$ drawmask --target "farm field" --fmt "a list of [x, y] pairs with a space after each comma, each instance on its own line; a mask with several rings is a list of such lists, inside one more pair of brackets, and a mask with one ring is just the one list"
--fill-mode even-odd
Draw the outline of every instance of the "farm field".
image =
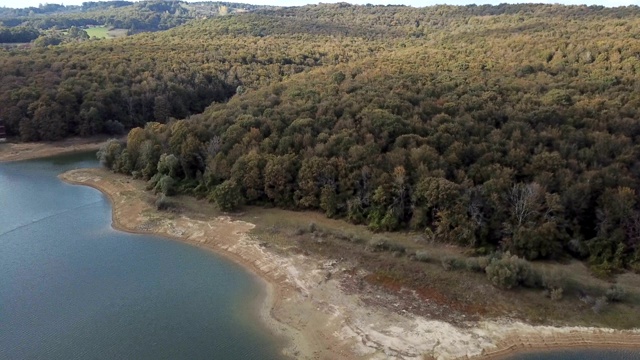
[[106, 26], [102, 26], [98, 27], [92, 27], [84, 29], [90, 37], [95, 37], [100, 39], [109, 38], [114, 38], [126, 36], [126, 29], [111, 29]]

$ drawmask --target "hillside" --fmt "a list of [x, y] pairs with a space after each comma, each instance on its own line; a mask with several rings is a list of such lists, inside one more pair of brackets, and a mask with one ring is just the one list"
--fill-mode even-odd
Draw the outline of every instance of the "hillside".
[[189, 3], [182, 1], [169, 1], [147, 0], [138, 2], [124, 1], [111, 1], [85, 2], [81, 5], [70, 5], [46, 4], [34, 7], [20, 9], [4, 8], [0, 7], [0, 25], [7, 27], [26, 27], [44, 30], [55, 28], [66, 29], [72, 26], [80, 27], [93, 26], [106, 26], [131, 30], [132, 32], [165, 30], [182, 24], [193, 19], [210, 17], [254, 10], [263, 7], [247, 4], [224, 2], [203, 2]]
[[[115, 134], [132, 127], [126, 146], [113, 142], [101, 152], [103, 162], [114, 170], [149, 180], [151, 189], [170, 195], [177, 192], [212, 199], [225, 211], [244, 205], [274, 205], [286, 209], [322, 211], [329, 217], [344, 219], [376, 231], [413, 230], [431, 241], [456, 244], [507, 268], [520, 265], [499, 263], [500, 253], [513, 254], [528, 260], [577, 258], [588, 262], [595, 273], [606, 277], [623, 270], [640, 270], [639, 144], [640, 68], [640, 7], [614, 8], [552, 5], [448, 6], [420, 7], [324, 5], [297, 8], [259, 9], [249, 13], [191, 22], [167, 31], [102, 42], [85, 42], [31, 50], [13, 50], [0, 53], [0, 113], [10, 133], [24, 140], [53, 140], [72, 135]], [[541, 279], [505, 278], [499, 270], [492, 280], [498, 286], [550, 287]], [[368, 249], [404, 254], [385, 240], [367, 244]]]

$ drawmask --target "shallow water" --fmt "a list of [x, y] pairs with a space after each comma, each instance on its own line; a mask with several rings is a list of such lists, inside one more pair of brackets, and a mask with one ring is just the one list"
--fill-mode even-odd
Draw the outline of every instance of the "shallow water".
[[73, 168], [98, 166], [92, 153], [16, 163], [0, 164], [0, 359], [278, 359], [278, 343], [257, 321], [256, 309], [251, 306], [261, 290], [255, 278], [238, 266], [212, 253], [178, 242], [151, 236], [126, 234], [111, 228], [111, 208], [107, 198], [98, 191], [87, 187], [69, 185], [57, 180], [57, 174]]

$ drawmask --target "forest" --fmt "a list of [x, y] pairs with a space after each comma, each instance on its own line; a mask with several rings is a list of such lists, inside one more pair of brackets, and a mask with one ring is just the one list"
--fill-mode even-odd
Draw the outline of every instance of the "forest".
[[294, 8], [260, 9], [241, 14], [192, 21], [171, 30], [106, 41], [74, 43], [29, 50], [10, 50], [0, 53], [0, 113], [10, 134], [29, 141], [129, 131], [125, 142], [111, 140], [98, 154], [105, 167], [149, 181], [149, 188], [168, 196], [178, 193], [210, 199], [227, 212], [244, 205], [275, 206], [288, 209], [317, 211], [380, 231], [416, 230], [433, 240], [475, 249], [476, 253], [508, 252], [528, 260], [574, 258], [586, 260], [599, 274], [628, 269], [640, 271], [640, 161], [640, 7], [613, 8], [551, 5], [439, 6], [425, 8], [324, 4]]
[[[34, 7], [20, 9], [4, 8], [0, 7], [0, 26], [8, 28], [18, 27], [31, 29], [33, 31], [42, 31], [52, 29], [67, 29], [71, 27], [104, 26], [126, 29], [131, 33], [166, 30], [185, 23], [190, 20], [258, 9], [263, 7], [249, 4], [220, 2], [203, 2], [189, 3], [182, 1], [147, 0], [138, 2], [118, 1], [85, 2], [81, 5], [70, 5], [46, 4]], [[9, 42], [23, 42], [21, 41], [5, 41]]]

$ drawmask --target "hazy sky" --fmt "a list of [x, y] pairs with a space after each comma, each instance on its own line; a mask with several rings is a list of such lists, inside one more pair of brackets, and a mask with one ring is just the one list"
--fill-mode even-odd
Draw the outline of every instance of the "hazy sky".
[[[597, 5], [613, 6], [640, 5], [640, 0], [537, 0], [525, 1], [493, 0], [480, 0], [476, 1], [472, 0], [352, 0], [347, 2], [354, 4], [365, 4], [369, 3], [378, 5], [395, 4], [401, 4], [414, 6], [418, 7], [439, 4], [465, 5], [474, 3], [477, 4], [497, 4], [505, 2], [514, 3], [530, 2], [539, 3], [552, 3]], [[49, 0], [45, 1], [39, 0], [0, 0], [0, 7], [22, 7], [37, 6], [41, 3], [49, 3], [69, 5], [77, 5], [86, 0]], [[266, 5], [293, 6], [318, 3], [320, 1], [308, 0], [238, 0], [237, 2]], [[320, 2], [329, 3], [342, 2], [338, 0], [325, 0]]]

